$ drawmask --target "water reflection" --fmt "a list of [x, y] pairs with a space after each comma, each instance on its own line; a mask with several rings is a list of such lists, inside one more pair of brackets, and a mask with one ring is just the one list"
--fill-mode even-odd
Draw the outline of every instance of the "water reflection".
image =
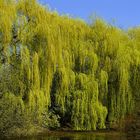
[[58, 134], [44, 135], [30, 138], [26, 138], [12, 139], [9, 140], [140, 140], [140, 136], [138, 139], [138, 137], [134, 137], [133, 135], [130, 136], [129, 134], [129, 136], [125, 134], [111, 133], [107, 133], [101, 134], [103, 133], [98, 134], [92, 133], [56, 133]]

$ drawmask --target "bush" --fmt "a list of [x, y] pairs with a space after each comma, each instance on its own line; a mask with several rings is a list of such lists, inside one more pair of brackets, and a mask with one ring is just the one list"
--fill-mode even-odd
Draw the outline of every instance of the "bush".
[[56, 129], [60, 127], [59, 119], [60, 119], [59, 115], [54, 114], [54, 113], [55, 112], [51, 111], [47, 113], [45, 112], [43, 115], [43, 127], [52, 129]]
[[21, 128], [25, 125], [24, 121], [25, 123], [24, 105], [24, 104], [21, 98], [20, 97], [16, 97], [16, 96], [10, 93], [5, 93], [7, 94], [4, 94], [2, 98], [0, 100], [0, 134], [5, 135], [9, 135], [9, 134], [13, 127], [16, 128]]

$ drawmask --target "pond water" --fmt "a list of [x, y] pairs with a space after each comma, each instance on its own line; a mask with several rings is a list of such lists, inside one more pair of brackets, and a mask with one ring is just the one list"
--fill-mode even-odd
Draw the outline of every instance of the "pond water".
[[[16, 139], [14, 138], [14, 140], [140, 140], [140, 139], [135, 139], [135, 137], [131, 135], [132, 136], [125, 135], [127, 134], [122, 134], [113, 132], [105, 133], [87, 132], [61, 132], [57, 133], [59, 132], [55, 133], [47, 134], [43, 135], [45, 134], [39, 136], [33, 137], [20, 138]], [[13, 140], [13, 139], [9, 139], [12, 140]]]

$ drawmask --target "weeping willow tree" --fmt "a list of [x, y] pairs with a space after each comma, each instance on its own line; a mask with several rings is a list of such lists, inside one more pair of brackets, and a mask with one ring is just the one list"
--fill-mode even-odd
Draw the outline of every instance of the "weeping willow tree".
[[[139, 76], [140, 60], [139, 37], [140, 35], [139, 28], [131, 29], [127, 32], [106, 23], [100, 19], [96, 19], [90, 26], [80, 20], [73, 19], [66, 16], [59, 16], [56, 12], [52, 12], [40, 5], [34, 0], [24, 0], [14, 1], [0, 0], [0, 70], [0, 117], [0, 133], [5, 133], [14, 127], [19, 128], [28, 127], [29, 125], [35, 126], [55, 128], [70, 125], [71, 129], [78, 130], [93, 130], [106, 128], [106, 122], [109, 121], [109, 123], [116, 122], [116, 123], [122, 119], [127, 115], [132, 113], [135, 105], [135, 98], [139, 96], [140, 83]], [[7, 122], [7, 125], [3, 125]]]

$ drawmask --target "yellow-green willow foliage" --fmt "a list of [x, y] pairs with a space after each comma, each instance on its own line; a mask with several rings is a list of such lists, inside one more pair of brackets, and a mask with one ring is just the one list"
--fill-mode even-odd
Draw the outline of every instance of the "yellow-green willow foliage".
[[5, 48], [6, 47], [5, 45], [9, 46], [7, 44], [9, 43], [12, 37], [11, 34], [13, 21], [15, 20], [16, 14], [16, 10], [15, 3], [13, 1], [9, 0], [8, 2], [8, 0], [2, 1], [4, 0], [0, 0], [0, 14], [1, 12], [0, 21], [0, 28], [1, 36], [0, 34], [1, 46], [2, 44]]
[[82, 73], [78, 73], [80, 74], [76, 74], [76, 87], [73, 93], [73, 97], [72, 114], [72, 121], [74, 125], [74, 129], [79, 130], [96, 130], [97, 126], [99, 128], [105, 128], [105, 121], [107, 113], [107, 111], [106, 107], [102, 107], [104, 106], [99, 102], [98, 97], [98, 84], [96, 80], [94, 79], [94, 75], [90, 75], [88, 76]]
[[[126, 115], [132, 112], [134, 106], [135, 98], [139, 96], [140, 86], [139, 74], [140, 70], [140, 50], [139, 46], [140, 42], [139, 38], [140, 34], [139, 28], [131, 29], [127, 32], [121, 30], [105, 23], [101, 19], [97, 19], [92, 25], [88, 25], [81, 20], [77, 20], [64, 16], [60, 16], [55, 12], [51, 12], [44, 7], [40, 5], [34, 0], [26, 0], [12, 1], [0, 0], [0, 69], [0, 109], [5, 111], [4, 112], [3, 116], [9, 115], [3, 119], [9, 123], [9, 124], [7, 129], [11, 128], [12, 121], [16, 119], [19, 113], [20, 115], [20, 126], [16, 125], [16, 127], [24, 126], [27, 122], [33, 125], [37, 125], [47, 127], [51, 127], [50, 121], [54, 127], [59, 126], [59, 122], [62, 127], [70, 123], [72, 129], [79, 130], [93, 130], [105, 128], [106, 121], [112, 122], [116, 122], [123, 118]], [[14, 109], [18, 108], [17, 115], [13, 120], [12, 115], [13, 111], [12, 106]], [[3, 121], [1, 119], [0, 128], [0, 133], [5, 129]], [[6, 106], [11, 106], [6, 112], [5, 110]]]

